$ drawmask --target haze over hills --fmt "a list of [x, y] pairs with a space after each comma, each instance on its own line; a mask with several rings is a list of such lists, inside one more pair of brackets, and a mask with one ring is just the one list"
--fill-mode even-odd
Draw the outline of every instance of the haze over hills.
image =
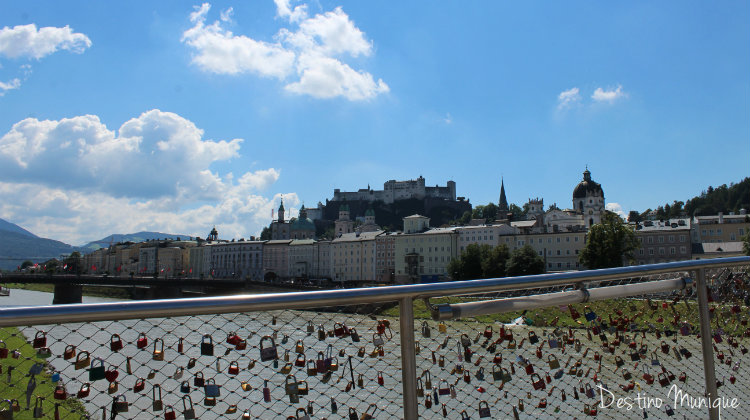
[[73, 246], [53, 239], [41, 238], [13, 223], [0, 219], [0, 269], [12, 270], [19, 266], [23, 261], [30, 260], [34, 262], [41, 262], [77, 251], [86, 254], [102, 247], [108, 247], [111, 243], [124, 242], [140, 242], [155, 239], [174, 238], [189, 238], [189, 235], [178, 235], [144, 231], [130, 234], [113, 234], [99, 240], [80, 246]]

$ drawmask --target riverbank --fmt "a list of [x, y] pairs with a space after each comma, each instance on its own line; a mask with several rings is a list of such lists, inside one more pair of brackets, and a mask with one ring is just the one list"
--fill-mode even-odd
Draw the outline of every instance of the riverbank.
[[[96, 297], [103, 297], [121, 300], [128, 300], [132, 298], [130, 294], [126, 289], [118, 288], [95, 286], [83, 286], [82, 294], [85, 296]], [[31, 283], [27, 284], [21, 283], [8, 283], [6, 286], [11, 289], [19, 289], [43, 292], [54, 293], [54, 285], [50, 284], [35, 284]]]

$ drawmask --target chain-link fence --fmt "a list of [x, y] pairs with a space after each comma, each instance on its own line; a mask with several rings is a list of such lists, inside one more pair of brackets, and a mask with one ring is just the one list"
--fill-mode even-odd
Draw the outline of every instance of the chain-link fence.
[[[346, 305], [356, 300], [341, 300], [338, 306], [131, 319], [75, 323], [65, 322], [32, 326], [7, 321], [14, 309], [5, 310], [3, 325], [18, 325], [0, 329], [0, 400], [0, 419], [9, 418], [256, 419], [281, 418], [380, 419], [405, 417], [404, 394], [411, 395], [404, 381], [404, 353], [415, 356], [418, 415], [424, 418], [586, 418], [707, 418], [706, 385], [696, 288], [580, 303], [441, 321], [431, 320], [431, 305], [548, 294], [581, 287], [577, 286], [566, 285], [492, 294], [455, 295], [447, 292], [427, 303], [418, 299], [404, 312], [402, 294], [392, 302]], [[750, 384], [748, 346], [749, 268], [735, 265], [706, 271], [712, 346], [722, 418], [747, 418]], [[590, 289], [694, 276], [689, 271], [582, 283]], [[315, 294], [296, 293], [296, 301], [315, 300]], [[439, 296], [440, 285], [430, 285], [429, 296]], [[401, 325], [413, 325], [413, 331], [401, 332]], [[414, 315], [404, 324], [399, 314]]]

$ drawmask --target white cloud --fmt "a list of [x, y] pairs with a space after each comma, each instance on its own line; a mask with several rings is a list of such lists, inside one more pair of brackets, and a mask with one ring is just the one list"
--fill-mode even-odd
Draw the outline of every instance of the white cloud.
[[274, 0], [277, 7], [277, 12], [278, 16], [284, 18], [288, 18], [289, 22], [295, 23], [307, 18], [307, 5], [303, 4], [298, 6], [296, 6], [292, 9], [290, 5], [290, 0]]
[[575, 87], [570, 89], [562, 92], [558, 95], [558, 109], [563, 109], [572, 105], [580, 101], [579, 88]]
[[226, 181], [209, 169], [212, 163], [237, 157], [242, 139], [215, 141], [203, 139], [203, 132], [191, 122], [173, 113], [151, 110], [124, 123], [117, 133], [109, 129], [93, 114], [53, 121], [28, 118], [14, 124], [10, 131], [0, 138], [0, 175], [6, 180], [37, 183], [52, 187], [72, 188], [89, 191], [107, 191], [115, 196], [166, 197], [183, 198], [189, 196], [205, 199], [217, 198], [227, 187]]
[[259, 41], [243, 36], [235, 36], [229, 31], [222, 28], [218, 22], [205, 26], [205, 17], [211, 6], [204, 2], [201, 8], [191, 14], [190, 20], [196, 25], [183, 33], [182, 41], [195, 49], [197, 53], [193, 58], [193, 62], [204, 71], [220, 74], [254, 73], [263, 76], [283, 79], [293, 70], [294, 60], [294, 53], [285, 49], [279, 44]]
[[599, 102], [607, 102], [612, 103], [619, 99], [627, 96], [627, 94], [622, 90], [622, 86], [618, 85], [614, 90], [605, 90], [600, 87], [595, 90], [591, 97], [594, 101]]
[[220, 13], [220, 17], [221, 21], [226, 22], [230, 22], [232, 21], [233, 7], [228, 7], [230, 8], [226, 9]]
[[[103, 237], [111, 233], [129, 233], [146, 230], [205, 236], [212, 225], [216, 225], [223, 238], [255, 236], [270, 220], [271, 209], [278, 205], [279, 195], [267, 197], [260, 194], [278, 180], [281, 171], [271, 168], [244, 173], [237, 177], [230, 173], [222, 174], [211, 170], [212, 164], [238, 156], [241, 140], [217, 141], [203, 139], [203, 132], [191, 122], [173, 113], [151, 110], [124, 123], [117, 132], [108, 129], [97, 116], [85, 115], [57, 121], [26, 119], [16, 124], [0, 140], [0, 217], [28, 227], [36, 234], [78, 244]], [[300, 203], [295, 193], [284, 193], [284, 202], [291, 207]]]
[[[278, 16], [290, 19], [289, 23], [298, 23], [299, 27], [295, 32], [283, 27], [279, 30], [273, 43], [253, 39], [243, 35], [236, 35], [224, 28], [219, 20], [206, 26], [206, 18], [211, 4], [205, 3], [189, 15], [194, 26], [183, 33], [182, 41], [197, 51], [192, 62], [205, 71], [220, 74], [232, 74], [251, 73], [286, 81], [285, 89], [290, 92], [321, 98], [343, 97], [351, 101], [368, 99], [389, 91], [388, 85], [379, 78], [376, 82], [370, 73], [355, 70], [341, 60], [341, 56], [359, 57], [372, 55], [372, 44], [340, 8], [308, 18], [306, 5], [297, 6], [292, 9], [288, 0], [276, 0]], [[288, 80], [296, 73], [296, 80]]]
[[615, 213], [619, 215], [621, 217], [626, 220], [628, 215], [622, 208], [622, 206], [618, 203], [612, 202], [605, 204], [605, 209]]
[[4, 95], [6, 91], [10, 90], [17, 89], [19, 88], [21, 84], [20, 79], [16, 78], [15, 78], [7, 82], [4, 82], [0, 81], [0, 96]]
[[19, 25], [12, 28], [6, 27], [0, 29], [0, 54], [10, 58], [19, 58], [24, 57], [40, 59], [59, 50], [68, 50], [75, 53], [81, 53], [92, 45], [91, 40], [85, 35], [81, 33], [75, 33], [69, 26], [61, 27], [43, 27], [38, 29], [34, 23], [26, 25]]

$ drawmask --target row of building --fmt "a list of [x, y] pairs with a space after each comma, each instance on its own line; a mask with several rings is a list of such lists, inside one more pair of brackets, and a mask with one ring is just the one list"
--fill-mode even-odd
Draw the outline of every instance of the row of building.
[[[363, 223], [355, 228], [346, 205], [340, 205], [334, 240], [315, 240], [314, 229], [303, 208], [294, 223], [285, 222], [283, 203], [271, 228], [284, 239], [227, 241], [219, 239], [215, 227], [205, 240], [167, 241], [119, 244], [85, 255], [85, 267], [97, 267], [97, 272], [151, 274], [171, 276], [247, 278], [256, 281], [305, 279], [352, 283], [405, 283], [417, 281], [436, 281], [448, 278], [447, 265], [471, 244], [506, 245], [511, 251], [527, 245], [533, 248], [544, 261], [547, 272], [583, 269], [577, 259], [585, 244], [588, 228], [599, 221], [604, 210], [604, 195], [601, 186], [592, 180], [587, 169], [582, 180], [573, 191], [573, 209], [559, 210], [556, 205], [545, 211], [542, 199], [530, 199], [526, 206], [526, 220], [501, 219], [495, 224], [479, 223], [469, 226], [431, 227], [429, 218], [417, 214], [404, 218], [403, 231], [387, 233], [376, 225], [374, 212], [367, 212]], [[658, 221], [647, 221], [631, 225], [642, 246], [636, 251], [634, 264], [645, 264], [722, 256], [740, 255], [742, 249], [740, 239], [750, 230], [750, 220], [743, 210], [739, 215], [702, 216]], [[507, 211], [504, 187], [501, 183], [500, 211]]]

